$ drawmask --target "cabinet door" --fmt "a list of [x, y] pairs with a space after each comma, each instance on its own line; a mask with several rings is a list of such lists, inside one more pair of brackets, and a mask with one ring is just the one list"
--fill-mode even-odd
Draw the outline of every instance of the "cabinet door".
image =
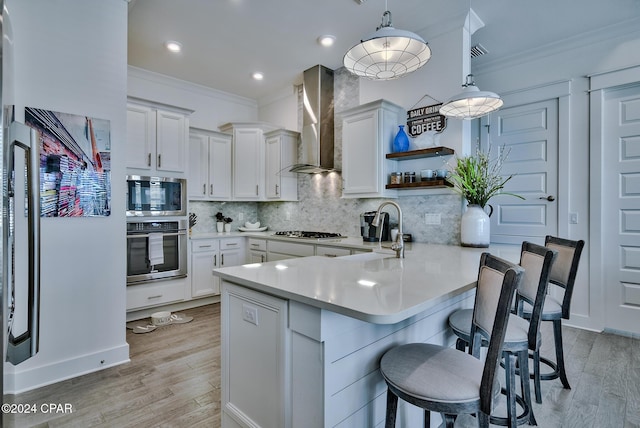
[[189, 141], [189, 157], [188, 180], [187, 184], [189, 199], [196, 200], [202, 200], [207, 198], [209, 190], [208, 172], [209, 146], [209, 137], [203, 134], [191, 133]]
[[220, 267], [224, 267], [235, 266], [239, 265], [244, 264], [244, 252], [240, 249], [235, 250], [225, 250], [220, 252]]
[[205, 252], [193, 252], [191, 257], [192, 261], [192, 298], [197, 298], [220, 293], [220, 283], [219, 278], [213, 275], [213, 270], [219, 266], [217, 266], [219, 255], [217, 251], [207, 251]]
[[127, 138], [126, 142], [127, 150], [126, 166], [129, 168], [148, 170], [152, 169], [153, 158], [155, 158], [156, 124], [155, 110], [145, 106], [133, 105], [127, 105]]
[[232, 179], [231, 171], [232, 153], [231, 147], [232, 143], [231, 135], [227, 136], [213, 136], [209, 137], [209, 175], [208, 180], [209, 182], [208, 195], [210, 199], [219, 200], [227, 200], [231, 199]]
[[249, 262], [252, 263], [261, 263], [266, 262], [266, 252], [262, 251], [258, 251], [250, 250], [249, 255]]
[[280, 175], [282, 166], [281, 163], [281, 138], [278, 136], [274, 136], [266, 139], [266, 152], [265, 156], [266, 160], [265, 189], [265, 195], [267, 199], [279, 199], [281, 195], [281, 182]]
[[344, 194], [373, 193], [379, 192], [377, 176], [381, 173], [379, 169], [380, 161], [379, 139], [378, 132], [379, 123], [378, 110], [372, 110], [344, 118], [342, 133], [343, 149], [343, 166]]
[[157, 170], [176, 172], [185, 172], [187, 122], [186, 117], [182, 114], [162, 110], [158, 110], [156, 118], [157, 122], [156, 129], [157, 134], [156, 139], [156, 148], [157, 152], [155, 162], [155, 166]]
[[233, 153], [234, 161], [234, 168], [233, 172], [234, 182], [233, 191], [234, 195], [234, 199], [247, 200], [260, 200], [264, 192], [264, 143], [262, 130], [251, 128], [244, 129], [240, 128], [234, 131]]

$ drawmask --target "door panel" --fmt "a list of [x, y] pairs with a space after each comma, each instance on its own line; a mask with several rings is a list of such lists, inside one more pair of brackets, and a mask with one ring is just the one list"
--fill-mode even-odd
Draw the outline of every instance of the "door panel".
[[[490, 203], [495, 212], [491, 217], [491, 241], [498, 243], [520, 243], [524, 240], [543, 242], [544, 236], [557, 234], [557, 199], [558, 186], [557, 182], [558, 168], [558, 107], [557, 99], [540, 102], [505, 108], [482, 120], [488, 131], [483, 135], [482, 145], [485, 150], [490, 147], [491, 157], [497, 157], [500, 153], [507, 154], [502, 166], [503, 175], [514, 175], [512, 179], [506, 183], [504, 191], [522, 196], [526, 200], [521, 200], [512, 196], [498, 196], [491, 199]], [[545, 198], [551, 195], [554, 200], [550, 201]]]
[[612, 329], [640, 333], [640, 256], [640, 85], [620, 89], [610, 90], [605, 95], [603, 116], [602, 160], [602, 219], [604, 266], [604, 287], [606, 299], [606, 311], [605, 326]]

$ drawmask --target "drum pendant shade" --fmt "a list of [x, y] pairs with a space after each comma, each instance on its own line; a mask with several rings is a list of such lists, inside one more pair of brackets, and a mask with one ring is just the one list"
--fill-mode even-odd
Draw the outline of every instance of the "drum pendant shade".
[[439, 112], [444, 116], [462, 119], [472, 119], [481, 117], [499, 109], [503, 104], [502, 99], [495, 93], [488, 91], [480, 91], [475, 84], [472, 73], [466, 77], [466, 83], [462, 85], [464, 88], [462, 92], [452, 97], [444, 104], [440, 107]]
[[391, 23], [391, 13], [387, 11], [383, 14], [381, 26], [373, 33], [364, 38], [361, 42], [350, 49], [345, 55], [343, 61], [346, 68], [355, 75], [373, 80], [392, 80], [403, 76], [416, 70], [424, 65], [431, 58], [431, 50], [425, 41], [419, 36], [409, 31], [395, 29]]

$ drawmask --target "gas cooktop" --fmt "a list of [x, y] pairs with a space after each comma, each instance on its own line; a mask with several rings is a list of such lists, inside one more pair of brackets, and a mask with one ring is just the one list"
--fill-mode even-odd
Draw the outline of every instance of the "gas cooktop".
[[273, 234], [279, 236], [294, 238], [314, 240], [336, 240], [341, 239], [347, 237], [337, 233], [322, 232], [310, 231], [280, 231]]

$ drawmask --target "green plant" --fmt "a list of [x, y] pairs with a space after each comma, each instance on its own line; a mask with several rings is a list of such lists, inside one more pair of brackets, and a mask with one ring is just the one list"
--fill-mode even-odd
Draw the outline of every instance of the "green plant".
[[483, 208], [492, 197], [499, 195], [508, 195], [524, 199], [522, 196], [507, 192], [503, 192], [504, 185], [513, 177], [513, 174], [505, 177], [500, 174], [501, 167], [508, 154], [502, 150], [497, 158], [491, 159], [490, 152], [483, 152], [478, 150], [475, 155], [456, 158], [456, 164], [447, 180], [453, 185], [454, 189], [464, 197], [470, 205], [478, 205]]

